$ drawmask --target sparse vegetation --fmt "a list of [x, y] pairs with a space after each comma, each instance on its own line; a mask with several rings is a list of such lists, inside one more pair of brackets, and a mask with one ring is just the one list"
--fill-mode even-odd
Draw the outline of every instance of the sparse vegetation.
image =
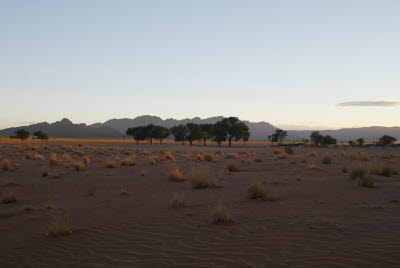
[[186, 207], [186, 203], [185, 196], [182, 192], [182, 194], [174, 194], [170, 202], [172, 208], [181, 208]]
[[232, 217], [229, 212], [227, 208], [224, 206], [220, 205], [216, 207], [215, 207], [210, 216], [210, 222], [215, 224], [222, 223], [232, 223], [233, 221]]
[[210, 175], [210, 171], [209, 167], [205, 166], [203, 166], [199, 168], [192, 167], [189, 172], [188, 178], [191, 183], [191, 187], [194, 189], [197, 189], [210, 187], [214, 187], [218, 186], [218, 185], [215, 180], [212, 179]]
[[325, 153], [322, 158], [322, 160], [321, 160], [323, 164], [330, 164], [332, 163], [332, 159], [330, 154], [329, 153]]
[[55, 215], [57, 216], [53, 216], [52, 220], [49, 225], [47, 235], [49, 236], [56, 237], [68, 235], [72, 233], [70, 229], [70, 224], [69, 217], [66, 215]]
[[251, 199], [255, 199], [269, 201], [273, 201], [277, 199], [277, 196], [274, 194], [270, 192], [260, 183], [254, 183], [250, 185], [247, 191], [247, 198]]
[[116, 168], [117, 166], [117, 164], [115, 160], [112, 160], [110, 159], [105, 162], [107, 163], [105, 163], [107, 168]]
[[231, 172], [236, 172], [240, 170], [240, 167], [236, 160], [229, 159], [228, 161], [227, 159], [227, 163], [226, 166], [228, 171]]
[[2, 170], [6, 171], [11, 169], [9, 168], [11, 167], [9, 159], [6, 158], [2, 160], [1, 166]]
[[50, 157], [50, 166], [56, 166], [58, 163], [58, 159], [57, 154], [53, 153]]
[[182, 181], [183, 176], [181, 172], [178, 167], [174, 166], [175, 167], [170, 167], [167, 171], [167, 176], [169, 181]]
[[13, 203], [17, 201], [17, 195], [15, 190], [11, 189], [5, 189], [3, 192], [3, 199], [2, 197], [3, 203]]

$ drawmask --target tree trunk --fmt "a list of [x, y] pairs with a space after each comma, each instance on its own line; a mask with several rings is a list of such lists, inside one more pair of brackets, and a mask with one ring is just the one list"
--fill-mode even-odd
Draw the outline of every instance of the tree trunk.
[[160, 146], [162, 143], [162, 139], [160, 139]]
[[206, 138], [204, 138], [203, 142], [204, 140], [204, 147], [206, 147]]
[[190, 146], [192, 146], [192, 140], [188, 141], [190, 142]]
[[229, 147], [231, 147], [231, 145], [232, 137], [229, 137]]

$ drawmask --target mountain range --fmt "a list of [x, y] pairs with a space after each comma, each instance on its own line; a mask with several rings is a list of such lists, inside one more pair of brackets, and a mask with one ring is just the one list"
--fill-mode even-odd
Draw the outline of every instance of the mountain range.
[[[102, 123], [96, 123], [91, 125], [81, 124], [75, 124], [65, 118], [60, 121], [50, 124], [46, 122], [25, 126], [14, 127], [0, 130], [0, 135], [13, 135], [15, 131], [22, 128], [32, 133], [39, 130], [46, 132], [50, 137], [94, 137], [115, 138], [122, 137], [125, 133], [126, 129], [130, 127], [140, 126], [150, 124], [158, 125], [170, 128], [175, 125], [184, 124], [191, 122], [199, 124], [209, 123], [213, 124], [225, 117], [220, 116], [203, 119], [197, 117], [190, 119], [177, 120], [172, 118], [164, 120], [159, 117], [147, 115], [143, 115], [132, 119], [127, 118], [119, 119], [112, 119]], [[344, 128], [336, 130], [321, 130], [320, 133], [324, 135], [330, 135], [340, 141], [356, 140], [361, 137], [368, 141], [375, 141], [383, 135], [390, 135], [400, 140], [400, 127], [391, 127], [371, 126], [373, 127], [349, 128]], [[264, 140], [275, 131], [276, 127], [269, 123], [265, 122], [256, 122], [244, 121], [251, 133], [250, 140]], [[286, 140], [296, 140], [309, 139], [312, 130], [301, 131], [303, 130], [288, 130], [288, 135]]]

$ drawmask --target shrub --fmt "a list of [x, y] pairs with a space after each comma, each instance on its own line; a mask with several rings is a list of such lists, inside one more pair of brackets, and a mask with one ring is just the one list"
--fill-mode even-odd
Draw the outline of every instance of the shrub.
[[21, 184], [15, 180], [13, 179], [8, 179], [3, 182], [3, 187], [10, 187], [21, 186]]
[[319, 167], [313, 162], [308, 166], [312, 169], [316, 169]]
[[42, 155], [38, 153], [35, 153], [34, 158], [36, 160], [45, 160], [45, 157]]
[[109, 168], [116, 168], [117, 166], [116, 161], [114, 160], [107, 160], [106, 163], [106, 167]]
[[205, 188], [210, 187], [215, 187], [219, 185], [210, 177], [210, 171], [209, 167], [205, 166], [202, 167], [198, 168], [192, 167], [189, 173], [188, 177], [191, 183], [192, 188], [195, 189]]
[[17, 195], [15, 190], [11, 190], [7, 189], [3, 191], [3, 203], [12, 203], [17, 201]]
[[258, 157], [253, 160], [255, 162], [262, 162], [262, 159]]
[[165, 155], [166, 159], [175, 160], [174, 156], [173, 156], [172, 152], [166, 152]]
[[325, 153], [322, 158], [322, 163], [325, 164], [331, 164], [332, 162], [332, 161], [331, 157], [329, 153]]
[[136, 164], [135, 160], [134, 159], [130, 157], [127, 157], [123, 159], [121, 163], [122, 166], [135, 166]]
[[374, 181], [373, 177], [369, 174], [364, 177], [358, 177], [356, 180], [357, 184], [360, 186], [369, 188], [373, 188], [374, 186]]
[[46, 235], [54, 237], [63, 236], [71, 234], [69, 219], [66, 215], [56, 215], [58, 216], [54, 216], [48, 227], [48, 231]]
[[227, 170], [230, 172], [236, 172], [240, 170], [240, 166], [239, 165], [236, 161], [229, 159], [227, 162], [226, 167], [227, 165]]
[[316, 151], [314, 151], [310, 153], [310, 156], [315, 157], [318, 155]]
[[43, 167], [41, 170], [42, 177], [44, 177], [48, 176], [49, 172], [49, 171], [48, 167]]
[[350, 177], [355, 180], [358, 178], [365, 178], [369, 174], [369, 170], [364, 166], [359, 165], [352, 168], [350, 173]]
[[10, 162], [9, 159], [5, 158], [2, 162], [1, 167], [3, 168], [1, 169], [5, 171], [9, 170], [11, 165], [10, 166]]
[[149, 158], [149, 164], [152, 165], [156, 165], [157, 163], [157, 158], [153, 157]]
[[84, 163], [80, 162], [77, 162], [74, 164], [76, 171], [84, 171], [86, 167]]
[[56, 166], [58, 162], [58, 159], [56, 154], [54, 153], [53, 153], [50, 158], [50, 166]]
[[90, 157], [86, 156], [84, 156], [83, 160], [85, 165], [88, 166], [90, 165], [91, 161]]
[[265, 199], [267, 195], [267, 191], [263, 185], [259, 183], [255, 183], [251, 184], [247, 191], [247, 198], [252, 199], [260, 199], [265, 200]]
[[198, 159], [196, 160], [203, 161], [204, 159], [204, 158], [202, 154], [200, 153], [198, 153], [196, 157]]
[[220, 223], [229, 223], [233, 222], [233, 220], [227, 208], [221, 205], [219, 205], [213, 210], [210, 216], [210, 222], [215, 224]]
[[32, 152], [28, 151], [27, 153], [26, 151], [25, 158], [28, 159], [32, 159], [33, 155]]
[[167, 170], [167, 176], [169, 181], [182, 181], [182, 178], [183, 176], [178, 167], [172, 167]]
[[208, 152], [204, 154], [204, 158], [206, 161], [213, 162], [215, 158], [214, 154], [210, 152]]
[[129, 194], [128, 191], [127, 187], [122, 187], [120, 190], [120, 194], [123, 195], [128, 195]]
[[186, 207], [186, 203], [184, 194], [174, 194], [170, 202], [172, 208], [181, 208]]
[[284, 150], [287, 154], [293, 154], [294, 151], [293, 150], [291, 147], [285, 147]]

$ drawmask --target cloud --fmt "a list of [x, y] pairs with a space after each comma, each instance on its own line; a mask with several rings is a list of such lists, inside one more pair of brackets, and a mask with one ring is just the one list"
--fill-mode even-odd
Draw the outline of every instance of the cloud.
[[354, 101], [352, 102], [345, 102], [337, 104], [336, 106], [343, 107], [391, 107], [400, 106], [400, 102], [398, 101]]

